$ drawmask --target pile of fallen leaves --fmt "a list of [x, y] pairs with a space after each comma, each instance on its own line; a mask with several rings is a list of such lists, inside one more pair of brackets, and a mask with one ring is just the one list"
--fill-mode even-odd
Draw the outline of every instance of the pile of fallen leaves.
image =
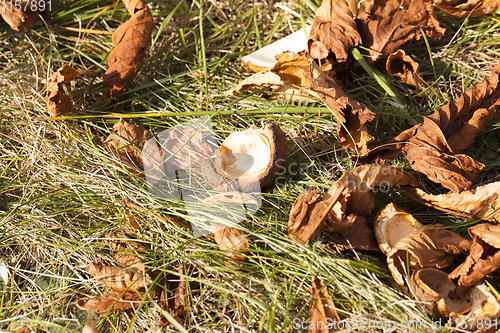
[[[344, 173], [324, 195], [315, 187], [299, 195], [291, 210], [288, 224], [292, 241], [309, 242], [322, 231], [327, 231], [335, 250], [354, 249], [379, 251], [382, 246], [367, 222], [367, 217], [375, 212], [375, 188], [382, 186], [402, 186], [408, 197], [436, 208], [471, 218], [499, 222], [500, 182], [469, 189], [485, 165], [462, 153], [495, 113], [500, 115], [500, 63], [485, 80], [427, 116], [422, 123], [405, 130], [385, 144], [378, 147], [368, 147], [373, 139], [365, 125], [377, 117], [367, 106], [346, 94], [337, 78], [344, 73], [359, 69], [352, 50], [362, 46], [366, 62], [371, 63], [385, 58], [388, 73], [415, 87], [425, 85], [418, 71], [418, 64], [401, 49], [404, 44], [423, 37], [441, 38], [445, 30], [439, 24], [434, 9], [455, 17], [477, 16], [494, 12], [500, 7], [500, 1], [469, 0], [464, 6], [453, 0], [373, 0], [360, 7], [356, 1], [324, 0], [316, 14], [305, 50], [297, 53], [285, 50], [276, 56], [276, 64], [253, 75], [225, 93], [229, 97], [256, 86], [268, 86], [280, 95], [307, 102], [322, 100], [335, 114], [340, 145], [349, 149], [365, 164]], [[382, 247], [397, 285], [410, 296], [415, 295], [423, 301], [436, 303], [444, 299], [451, 300], [472, 295], [471, 290], [500, 266], [500, 227], [490, 224], [479, 224], [469, 229], [470, 241], [437, 225], [419, 227], [404, 234], [390, 247]], [[173, 317], [183, 316], [188, 310], [185, 298], [186, 274], [183, 265], [179, 266], [177, 276], [164, 276], [160, 273], [146, 268], [143, 258], [147, 252], [140, 244], [123, 235], [113, 235], [109, 239], [117, 266], [108, 266], [101, 263], [90, 263], [87, 268], [90, 274], [113, 291], [101, 297], [79, 299], [76, 305], [80, 309], [105, 314], [111, 311], [136, 309], [146, 302], [155, 301]], [[136, 76], [149, 48], [153, 26], [153, 18], [147, 5], [141, 0], [122, 0], [132, 17], [113, 32], [112, 41], [115, 46], [108, 59], [108, 69], [102, 78], [110, 97], [117, 98], [126, 91]], [[140, 125], [121, 120], [113, 128], [113, 133], [103, 142], [103, 146], [118, 157], [117, 164], [144, 178], [144, 163], [142, 150], [151, 134]], [[51, 76], [45, 103], [52, 118], [63, 115], [75, 109], [72, 99], [67, 96], [64, 86], [84, 72], [65, 65]], [[214, 224], [210, 228], [216, 242], [232, 262], [243, 262], [249, 247], [247, 236], [237, 229]], [[469, 252], [467, 258], [446, 276], [452, 287], [434, 298], [416, 287], [423, 269], [433, 269], [440, 272], [450, 267], [458, 254]], [[315, 276], [312, 282], [311, 322], [341, 321], [325, 288]], [[440, 195], [432, 195], [409, 185], [421, 187], [421, 183], [408, 173], [384, 163], [404, 154], [413, 169], [454, 192]], [[27, 29], [44, 10], [9, 11], [0, 6], [0, 13], [14, 30]], [[472, 308], [464, 312], [438, 313], [448, 318], [498, 318], [500, 311], [492, 305], [492, 311], [478, 312]], [[167, 319], [161, 314], [160, 325], [167, 325]], [[189, 141], [190, 134], [182, 133], [183, 140]], [[379, 212], [378, 219], [391, 218]], [[180, 154], [184, 145], [175, 144]], [[438, 316], [433, 307], [430, 316]]]
[[[364, 46], [368, 63], [387, 57], [386, 67], [389, 74], [401, 78], [405, 83], [416, 86], [424, 85], [418, 71], [418, 65], [401, 48], [406, 42], [423, 37], [441, 38], [444, 32], [434, 12], [435, 7], [447, 15], [458, 17], [491, 13], [500, 8], [499, 1], [469, 1], [466, 5], [454, 7], [459, 1], [372, 1], [364, 7], [357, 7], [356, 2], [341, 0], [324, 0], [315, 17], [308, 40], [308, 49], [298, 53], [285, 50], [276, 56], [276, 64], [271, 68], [258, 68], [260, 71], [226, 92], [226, 97], [254, 87], [269, 86], [280, 95], [307, 102], [313, 97], [321, 99], [335, 113], [337, 120], [337, 134], [342, 145], [352, 149], [363, 163], [370, 163], [348, 171], [322, 196], [320, 189], [312, 188], [299, 195], [291, 210], [289, 220], [290, 238], [306, 243], [326, 230], [337, 252], [347, 248], [377, 251], [381, 249], [386, 254], [389, 268], [402, 291], [422, 301], [445, 305], [440, 308], [423, 306], [427, 313], [435, 319], [450, 319], [449, 325], [457, 324], [457, 317], [471, 328], [476, 327], [475, 320], [495, 319], [500, 316], [500, 303], [486, 285], [480, 284], [485, 276], [495, 271], [500, 263], [497, 254], [500, 242], [500, 229], [491, 224], [480, 224], [469, 229], [473, 243], [437, 224], [412, 228], [396, 223], [382, 231], [389, 234], [399, 234], [390, 247], [381, 241], [367, 225], [366, 217], [374, 212], [376, 186], [404, 186], [407, 196], [427, 205], [466, 217], [497, 222], [500, 208], [500, 181], [469, 190], [473, 181], [485, 165], [460, 152], [469, 147], [476, 136], [496, 112], [498, 120], [500, 113], [499, 63], [484, 81], [443, 106], [438, 108], [420, 124], [413, 126], [379, 147], [370, 148], [368, 144], [372, 139], [364, 125], [376, 117], [366, 106], [346, 95], [335, 78], [346, 70], [355, 70], [354, 56], [349, 51], [358, 46]], [[436, 196], [406, 185], [423, 185], [406, 172], [381, 164], [399, 157], [404, 153], [411, 167], [442, 186], [455, 192]], [[451, 284], [442, 290], [424, 283], [422, 277], [436, 275], [435, 279], [454, 262], [455, 256], [468, 251], [468, 258], [445, 278]], [[322, 302], [313, 304], [311, 310], [311, 323], [323, 322], [318, 327], [328, 327], [328, 321], [340, 321], [332, 305]], [[393, 218], [387, 208], [378, 213], [377, 222]], [[467, 300], [470, 306], [456, 310], [453, 300]], [[313, 298], [316, 293], [318, 282], [313, 279]], [[410, 282], [409, 271], [413, 271]], [[315, 328], [309, 332], [323, 330]]]

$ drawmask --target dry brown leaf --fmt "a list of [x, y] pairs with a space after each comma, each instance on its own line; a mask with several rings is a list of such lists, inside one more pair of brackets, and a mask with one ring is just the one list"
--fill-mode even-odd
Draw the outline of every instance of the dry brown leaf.
[[[429, 117], [424, 117], [424, 122], [416, 129], [415, 133], [408, 143], [403, 149], [406, 152], [408, 161], [413, 169], [424, 174], [431, 180], [442, 185], [447, 188], [456, 192], [460, 192], [469, 188], [473, 179], [477, 177], [484, 165], [465, 154], [455, 154], [438, 124]], [[485, 124], [475, 124], [482, 128]], [[462, 140], [467, 141], [466, 136]], [[474, 131], [474, 136], [478, 131]]]
[[114, 291], [103, 296], [94, 298], [84, 298], [80, 299], [75, 303], [77, 307], [81, 310], [87, 311], [91, 311], [99, 314], [103, 314], [107, 313], [111, 311], [123, 311], [131, 309], [139, 306], [142, 300], [140, 295], [134, 292], [126, 292], [120, 297], [121, 293]]
[[[180, 264], [177, 269], [179, 276], [172, 274], [168, 276], [167, 288], [162, 290], [158, 304], [161, 308], [170, 313], [175, 318], [179, 318], [187, 313], [186, 300], [186, 288], [187, 282], [185, 276], [184, 265]], [[161, 327], [168, 326], [170, 323], [167, 318], [160, 314], [160, 320], [159, 324]]]
[[203, 133], [192, 129], [183, 130], [173, 129], [168, 132], [169, 136], [163, 144], [162, 147], [165, 151], [175, 156], [168, 161], [172, 163], [180, 169], [199, 168], [201, 162], [214, 155], [214, 149], [206, 141], [203, 137]]
[[13, 333], [31, 333], [35, 331], [30, 331], [29, 327], [27, 326], [22, 326], [18, 328], [17, 328], [15, 332]]
[[121, 293], [122, 292], [128, 290], [134, 291], [141, 288], [145, 288], [153, 283], [152, 279], [148, 275], [141, 272], [136, 272], [135, 270], [118, 267], [107, 266], [100, 263], [92, 263], [88, 265], [88, 271], [98, 280], [104, 283], [108, 287], [114, 291]]
[[479, 16], [493, 13], [500, 9], [500, 0], [470, 0], [466, 3], [456, 7], [457, 1], [438, 0], [434, 0], [436, 7], [446, 15], [458, 18], [475, 17]]
[[128, 227], [128, 226], [132, 227], [133, 230], [137, 230], [139, 229], [139, 225], [135, 217], [130, 211], [128, 208], [124, 208], [123, 213], [124, 211], [124, 216], [125, 216], [123, 221], [124, 223], [124, 227]]
[[14, 30], [19, 31], [22, 29], [26, 30], [31, 27], [38, 16], [38, 10], [31, 11], [32, 2], [35, 9], [38, 9], [38, 2], [35, 0], [3, 0], [0, 6], [0, 14], [6, 23]]
[[[285, 52], [276, 56], [277, 62], [273, 69], [257, 73], [224, 93], [228, 97], [252, 87], [260, 87], [269, 85], [280, 86], [276, 91], [290, 91], [303, 102], [304, 98], [310, 101], [312, 97], [319, 97], [334, 111], [337, 124], [337, 131], [342, 146], [350, 148], [361, 154], [367, 153], [366, 144], [372, 140], [366, 129], [365, 123], [374, 119], [375, 115], [363, 104], [348, 96], [334, 80], [321, 71], [315, 61], [304, 52], [299, 53]], [[309, 91], [292, 88], [292, 85], [308, 89]]]
[[145, 139], [149, 136], [149, 132], [142, 126], [120, 119], [113, 127], [113, 132], [116, 134], [110, 134], [104, 143], [104, 147], [119, 157], [120, 160], [124, 163], [126, 169], [137, 174], [137, 170], [132, 169], [135, 168], [141, 170], [143, 169], [143, 156], [141, 150], [145, 143]]
[[421, 37], [421, 28], [426, 36], [436, 39], [441, 38], [444, 33], [445, 29], [440, 27], [433, 8], [432, 0], [373, 0], [363, 13], [357, 16], [359, 20], [358, 29], [363, 41], [363, 46], [370, 48], [370, 57], [374, 61], [381, 57], [385, 57], [394, 52], [404, 44], [414, 39], [419, 40]]
[[407, 273], [407, 261], [411, 269], [432, 268], [436, 268], [440, 269], [448, 267], [453, 261], [455, 255], [470, 249], [471, 242], [463, 238], [458, 234], [442, 228], [442, 225], [434, 225], [432, 229], [419, 229], [401, 239], [394, 247], [387, 257], [388, 266], [396, 282], [403, 291], [407, 291], [404, 278]]
[[[497, 110], [496, 113], [495, 118], [496, 116], [496, 121], [500, 123], [500, 111]], [[497, 132], [498, 138], [500, 141], [500, 127]]]
[[500, 88], [499, 84], [500, 64], [493, 69], [492, 74], [480, 84], [463, 93], [460, 98], [450, 101], [445, 105], [436, 109], [432, 115], [424, 118], [424, 122], [405, 131], [379, 148], [373, 150], [362, 159], [366, 161], [381, 161], [396, 158], [405, 152], [413, 169], [423, 173], [433, 181], [441, 184], [445, 187], [456, 192], [460, 192], [468, 189], [472, 181], [484, 166], [470, 157], [459, 152], [469, 147], [477, 134], [500, 106]]
[[389, 75], [398, 77], [402, 79], [402, 81], [408, 84], [416, 86], [425, 86], [419, 74], [418, 68], [419, 64], [413, 60], [410, 56], [406, 55], [405, 50], [398, 50], [395, 52], [390, 54], [387, 59], [386, 66]]
[[317, 11], [311, 29], [308, 41], [308, 49], [311, 56], [316, 59], [326, 59], [333, 52], [333, 60], [339, 63], [347, 61], [348, 56], [347, 49], [361, 44], [361, 37], [358, 32], [354, 18], [346, 0], [323, 0], [322, 4]]
[[52, 117], [61, 116], [74, 109], [74, 105], [72, 99], [66, 95], [65, 90], [63, 84], [68, 84], [78, 76], [79, 72], [71, 67], [70, 65], [66, 64], [59, 69], [52, 75], [48, 88], [46, 99], [46, 103], [48, 111]]
[[186, 314], [187, 310], [186, 305], [186, 286], [187, 282], [184, 276], [185, 272], [184, 271], [184, 267], [181, 263], [178, 268], [179, 278], [174, 281], [171, 281], [169, 285], [169, 290], [174, 291], [174, 296], [168, 299], [169, 309], [170, 314], [176, 317]]
[[[372, 213], [375, 201], [373, 191], [377, 186], [411, 185], [420, 184], [416, 179], [401, 169], [385, 165], [363, 165], [345, 173], [340, 179], [333, 183], [331, 189], [323, 196], [323, 200], [319, 202], [320, 192], [316, 189], [312, 189], [300, 194], [291, 209], [288, 224], [291, 238], [305, 242], [313, 238], [326, 228], [333, 232], [346, 232], [353, 226], [359, 215], [368, 215]], [[361, 224], [357, 225], [363, 229], [362, 234], [366, 237], [371, 238]], [[344, 238], [352, 233], [345, 233]], [[373, 247], [378, 251], [378, 246]], [[370, 243], [368, 247], [372, 247]]]
[[82, 330], [82, 333], [99, 333], [91, 318], [90, 313], [91, 312], [87, 311], [87, 321], [85, 325]]
[[450, 298], [455, 299], [459, 297], [464, 291], [487, 275], [498, 269], [500, 266], [500, 225], [493, 225], [484, 223], [468, 228], [469, 234], [473, 239], [469, 254], [464, 263], [457, 267], [453, 272], [448, 275], [450, 279], [457, 283], [457, 287], [454, 291], [450, 292]]
[[116, 233], [115, 235], [111, 235], [108, 242], [110, 247], [115, 253], [113, 257], [117, 262], [124, 267], [132, 270], [141, 274], [145, 274], [146, 269], [145, 266], [142, 262], [140, 255], [147, 255], [146, 249], [135, 242], [129, 239], [120, 233]]
[[494, 182], [466, 191], [459, 193], [453, 193], [438, 195], [428, 194], [419, 189], [406, 189], [405, 192], [409, 193], [411, 198], [413, 196], [428, 202], [433, 206], [440, 208], [448, 208], [450, 213], [456, 212], [469, 214], [474, 219], [481, 219], [499, 223], [500, 221], [500, 182]]
[[111, 97], [115, 97], [122, 93], [129, 87], [136, 76], [150, 46], [153, 24], [153, 19], [150, 11], [147, 5], [141, 0], [122, 0], [132, 17], [116, 29], [112, 36], [112, 41], [115, 47], [110, 54], [108, 60], [108, 69], [103, 77], [103, 83], [109, 88]]
[[[340, 245], [350, 249], [368, 250], [375, 251], [380, 251], [379, 247], [376, 240], [374, 232], [366, 225], [367, 219], [363, 216], [352, 214], [347, 217], [347, 220], [352, 221], [352, 226], [348, 229], [341, 233], [334, 236], [336, 240]], [[341, 247], [337, 247], [338, 249], [342, 249]]]
[[324, 287], [321, 281], [315, 276], [313, 276], [312, 281], [311, 297], [312, 297], [311, 303], [309, 325], [309, 333], [326, 333], [335, 331], [336, 324], [334, 323], [340, 321], [340, 317], [337, 313], [334, 302], [328, 292], [326, 287]]
[[324, 220], [342, 193], [346, 185], [346, 178], [344, 174], [338, 181], [334, 182], [330, 190], [323, 196], [323, 200], [319, 202], [319, 190], [313, 189], [307, 191], [303, 193], [297, 198], [292, 207], [290, 213], [288, 225], [290, 230], [289, 235], [293, 240], [306, 242], [318, 235], [324, 229], [326, 225]]
[[243, 254], [248, 251], [249, 247], [247, 236], [241, 231], [232, 227], [227, 227], [221, 224], [213, 223], [210, 226], [210, 230], [213, 234], [216, 242], [218, 244], [221, 251], [226, 252], [226, 256], [236, 261], [246, 261], [246, 258]]

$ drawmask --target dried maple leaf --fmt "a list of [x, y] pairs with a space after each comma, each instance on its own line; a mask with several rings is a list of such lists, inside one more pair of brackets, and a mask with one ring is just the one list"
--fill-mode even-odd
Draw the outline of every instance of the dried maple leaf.
[[103, 82], [109, 89], [111, 97], [115, 97], [122, 93], [129, 87], [136, 76], [150, 46], [153, 24], [153, 19], [150, 11], [147, 5], [141, 0], [122, 0], [132, 17], [116, 29], [112, 36], [112, 41], [115, 47], [110, 54], [108, 60], [108, 69], [104, 75]]
[[103, 296], [94, 298], [83, 298], [78, 300], [75, 304], [80, 310], [91, 311], [99, 314], [103, 314], [107, 313], [111, 311], [123, 311], [131, 309], [137, 307], [141, 304], [142, 300], [141, 295], [134, 292], [127, 292], [123, 294], [114, 291]]
[[[38, 16], [38, 2], [35, 0], [3, 0], [0, 6], [0, 14], [4, 20], [13, 30], [20, 31], [20, 29], [26, 30], [31, 27]], [[36, 10], [34, 11], [31, 10], [32, 4]]]
[[104, 147], [108, 150], [116, 154], [122, 162], [126, 164], [125, 167], [132, 172], [136, 173], [138, 172], [130, 167], [134, 167], [141, 170], [143, 169], [143, 158], [141, 150], [145, 143], [145, 139], [149, 136], [149, 132], [142, 126], [120, 119], [113, 127], [113, 132], [116, 134], [110, 134], [104, 143]]
[[249, 250], [249, 245], [247, 237], [244, 233], [239, 230], [232, 227], [227, 227], [221, 224], [214, 223], [210, 225], [210, 230], [213, 234], [216, 242], [218, 244], [221, 251], [226, 252], [226, 256], [236, 261], [246, 261], [246, 257], [242, 254]]
[[65, 90], [63, 84], [68, 84], [78, 76], [79, 72], [71, 67], [70, 65], [66, 64], [59, 69], [52, 75], [48, 88], [46, 99], [46, 103], [48, 111], [52, 117], [61, 116], [74, 109], [74, 105], [72, 99], [66, 95]]
[[401, 169], [385, 165], [363, 165], [345, 173], [340, 179], [333, 183], [331, 189], [323, 196], [323, 200], [319, 201], [319, 190], [312, 189], [299, 195], [291, 210], [288, 224], [291, 238], [305, 242], [313, 238], [325, 228], [333, 232], [347, 232], [354, 224], [357, 219], [357, 215], [368, 215], [373, 211], [375, 198], [373, 193], [374, 187], [401, 185], [420, 184], [417, 180]]
[[469, 147], [477, 134], [500, 106], [500, 88], [499, 83], [500, 63], [493, 70], [490, 76], [485, 79], [482, 83], [465, 92], [457, 99], [450, 101], [445, 105], [436, 109], [433, 114], [424, 118], [424, 122], [405, 131], [379, 148], [373, 150], [362, 159], [366, 161], [380, 161], [397, 158], [405, 151], [413, 169], [423, 173], [428, 176], [430, 180], [441, 184], [445, 187], [459, 193], [469, 188], [473, 180], [484, 166], [470, 157], [459, 152]]
[[438, 195], [428, 194], [419, 189], [406, 189], [405, 191], [411, 197], [415, 197], [428, 202], [437, 209], [442, 208], [448, 209], [447, 211], [451, 213], [456, 212], [469, 214], [474, 219], [481, 219], [499, 223], [500, 221], [500, 182], [494, 182], [466, 191], [459, 193], [453, 193]]
[[394, 247], [387, 257], [387, 263], [395, 281], [403, 291], [407, 291], [404, 281], [408, 269], [407, 262], [411, 269], [432, 268], [436, 268], [441, 269], [449, 266], [454, 260], [453, 256], [462, 252], [468, 251], [471, 245], [470, 241], [466, 240], [456, 233], [441, 228], [441, 225], [434, 225], [432, 229], [419, 229], [401, 239]]
[[408, 84], [416, 86], [424, 86], [422, 79], [420, 77], [418, 69], [419, 64], [413, 60], [407, 55], [404, 50], [398, 50], [395, 52], [390, 54], [387, 59], [386, 66], [389, 75], [398, 77], [402, 79], [402, 81]]
[[426, 36], [436, 39], [441, 38], [444, 33], [445, 29], [440, 27], [436, 16], [434, 12], [432, 0], [373, 0], [363, 13], [358, 15], [359, 25], [358, 23], [359, 31], [363, 41], [363, 46], [370, 48], [369, 52], [372, 60], [374, 61], [381, 57], [385, 57], [397, 50], [402, 45], [414, 39], [419, 40], [421, 37], [421, 29]]
[[[259, 72], [246, 79], [236, 86], [224, 93], [228, 97], [252, 87], [270, 85], [279, 86], [278, 91], [287, 91], [291, 89], [294, 97], [298, 97], [302, 100], [306, 99], [311, 101], [311, 97], [319, 97], [331, 108], [337, 121], [337, 131], [342, 146], [350, 148], [363, 155], [367, 150], [366, 145], [372, 139], [366, 129], [365, 123], [374, 119], [375, 115], [363, 104], [348, 96], [334, 80], [321, 71], [313, 59], [304, 52], [298, 53], [285, 52], [276, 56], [277, 62], [273, 69]], [[293, 88], [291, 85], [308, 89], [309, 91]]]
[[340, 321], [340, 318], [337, 312], [331, 296], [329, 294], [326, 287], [324, 287], [321, 281], [315, 276], [313, 276], [312, 281], [311, 297], [312, 297], [311, 303], [309, 325], [309, 333], [326, 333], [334, 331], [335, 323]]
[[469, 234], [473, 239], [469, 254], [464, 263], [457, 267], [453, 272], [448, 275], [450, 279], [457, 283], [457, 287], [454, 291], [450, 292], [450, 298], [455, 299], [461, 295], [464, 291], [487, 275], [498, 269], [500, 266], [500, 225], [493, 225], [484, 223], [468, 228]]
[[473, 17], [489, 14], [493, 13], [500, 9], [500, 1], [496, 0], [470, 0], [466, 3], [456, 7], [453, 5], [457, 4], [457, 1], [435, 0], [436, 7], [446, 15], [458, 18]]
[[361, 37], [358, 32], [354, 18], [346, 0], [323, 0], [322, 4], [317, 11], [311, 29], [308, 41], [308, 49], [311, 56], [316, 59], [326, 59], [331, 53], [335, 56], [333, 60], [339, 63], [346, 61], [348, 57], [347, 49], [361, 44]]

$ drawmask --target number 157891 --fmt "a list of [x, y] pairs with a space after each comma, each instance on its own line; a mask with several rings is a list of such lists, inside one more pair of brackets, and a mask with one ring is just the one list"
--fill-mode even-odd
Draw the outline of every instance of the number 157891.
[[40, 11], [44, 11], [46, 10], [51, 11], [51, 0], [0, 0], [0, 7], [3, 11], [7, 10], [14, 11], [22, 11], [24, 12], [31, 11], [35, 12]]

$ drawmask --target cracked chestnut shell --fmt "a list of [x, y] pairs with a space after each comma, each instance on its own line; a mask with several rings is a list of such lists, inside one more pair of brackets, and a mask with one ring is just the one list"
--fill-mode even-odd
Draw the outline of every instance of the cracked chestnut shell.
[[213, 157], [202, 162], [202, 173], [205, 179], [212, 187], [221, 191], [232, 191], [249, 192], [258, 191], [262, 188], [269, 185], [273, 182], [281, 168], [285, 159], [287, 150], [285, 134], [274, 122], [269, 122], [260, 128], [253, 126], [245, 131], [234, 132], [225, 139], [220, 148]]
[[397, 243], [401, 239], [410, 234], [418, 228], [423, 226], [422, 224], [416, 220], [413, 216], [401, 208], [391, 203], [390, 203], [376, 215], [374, 226], [374, 232], [380, 249], [384, 254], [388, 255]]

